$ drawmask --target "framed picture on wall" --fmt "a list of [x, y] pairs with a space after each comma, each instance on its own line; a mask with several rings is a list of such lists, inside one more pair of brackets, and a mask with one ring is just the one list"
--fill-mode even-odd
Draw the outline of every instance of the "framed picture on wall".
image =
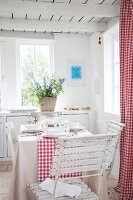
[[82, 60], [69, 60], [67, 63], [68, 67], [67, 65], [67, 85], [70, 86], [81, 87], [85, 86], [85, 68], [84, 61]]

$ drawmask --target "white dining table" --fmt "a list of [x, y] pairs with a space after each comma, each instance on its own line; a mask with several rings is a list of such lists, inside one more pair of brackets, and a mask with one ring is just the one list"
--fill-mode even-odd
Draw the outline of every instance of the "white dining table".
[[[37, 140], [37, 136], [24, 136], [18, 138], [18, 147], [16, 160], [16, 164], [14, 168], [13, 179], [14, 180], [11, 186], [9, 198], [9, 200], [32, 200], [29, 195], [29, 192], [27, 188], [27, 184], [34, 183], [38, 181], [38, 157]], [[102, 178], [102, 186], [101, 188], [102, 200], [107, 200], [107, 190], [106, 177], [106, 173]], [[92, 178], [87, 179], [87, 184], [92, 187], [91, 188], [95, 193], [97, 190], [98, 182], [98, 178], [94, 177]], [[92, 135], [92, 134], [88, 132], [88, 134]]]

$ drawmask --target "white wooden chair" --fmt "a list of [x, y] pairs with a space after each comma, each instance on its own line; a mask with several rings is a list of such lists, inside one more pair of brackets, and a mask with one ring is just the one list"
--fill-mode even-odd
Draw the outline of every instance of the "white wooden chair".
[[10, 187], [9, 193], [9, 197], [12, 199], [14, 199], [14, 195], [13, 197], [14, 193], [13, 191], [14, 189], [14, 182], [16, 178], [15, 168], [16, 162], [17, 152], [18, 146], [18, 142], [17, 135], [16, 135], [14, 130], [14, 126], [12, 122], [8, 122], [5, 124], [6, 132], [8, 137], [8, 141], [10, 146], [12, 158], [12, 172], [10, 178], [10, 184], [9, 189]]
[[107, 124], [107, 134], [113, 133], [117, 134], [117, 138], [116, 136], [115, 140], [112, 140], [112, 144], [110, 146], [108, 150], [109, 152], [110, 157], [109, 155], [110, 160], [111, 160], [109, 169], [108, 170], [107, 177], [108, 175], [108, 178], [111, 173], [115, 159], [116, 152], [119, 144], [120, 136], [122, 131], [125, 126], [125, 124], [113, 121], [109, 121]]
[[[107, 134], [114, 133], [118, 136], [113, 139], [115, 140], [112, 140], [112, 144], [111, 142], [109, 146], [108, 145], [108, 150], [107, 154], [109, 155], [108, 157], [110, 160], [110, 166], [108, 166], [107, 173], [107, 179], [109, 179], [110, 174], [111, 174], [115, 159], [117, 149], [118, 149], [120, 137], [122, 131], [125, 126], [125, 124], [113, 121], [109, 121], [107, 124]], [[113, 187], [109, 187], [108, 190], [109, 195], [110, 193], [114, 195], [112, 196], [116, 197], [114, 198], [118, 200], [118, 198], [114, 188]]]
[[16, 155], [17, 151], [18, 143], [17, 137], [14, 131], [14, 126], [12, 122], [8, 122], [5, 124], [6, 130], [6, 132], [7, 134], [10, 147], [12, 156], [13, 166], [15, 165], [16, 159]]
[[[104, 170], [106, 170], [110, 165], [110, 160], [108, 157], [108, 149], [109, 145], [111, 145], [113, 140], [115, 140], [118, 134], [114, 134], [110, 133], [112, 134], [101, 135], [97, 135], [85, 137], [66, 137], [68, 138], [63, 137], [58, 139], [54, 153], [52, 161], [51, 171], [51, 175], [56, 177], [55, 178], [55, 183], [54, 190], [52, 195], [47, 192], [48, 191], [41, 190], [38, 183], [28, 185], [28, 187], [34, 195], [33, 199], [34, 197], [38, 200], [42, 199], [43, 200], [47, 199], [52, 200], [56, 199], [61, 200], [67, 200], [74, 199], [69, 197], [55, 198], [56, 187], [57, 183], [58, 180], [70, 182], [71, 184], [80, 185], [82, 186], [82, 191], [78, 199], [79, 200], [83, 199], [88, 200], [94, 200], [101, 199], [100, 196], [101, 181]], [[81, 178], [86, 177], [91, 177], [93, 176], [100, 176], [99, 182], [98, 193], [96, 194], [86, 185], [83, 183]], [[80, 178], [64, 178], [60, 179], [60, 176], [66, 174], [70, 173], [74, 173], [75, 172], [82, 172], [82, 174]], [[87, 174], [86, 172], [91, 172], [93, 171], [94, 172], [88, 175]]]

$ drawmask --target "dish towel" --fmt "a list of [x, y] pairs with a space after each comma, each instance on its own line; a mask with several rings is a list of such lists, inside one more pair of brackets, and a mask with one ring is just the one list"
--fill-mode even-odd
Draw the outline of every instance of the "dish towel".
[[[58, 197], [68, 196], [72, 198], [77, 197], [81, 194], [82, 189], [81, 186], [74, 185], [66, 183], [59, 181], [57, 181], [57, 183], [55, 195], [56, 199]], [[52, 194], [53, 192], [55, 182], [56, 181], [48, 178], [46, 180], [42, 182], [39, 186], [40, 186], [41, 190], [45, 190]]]

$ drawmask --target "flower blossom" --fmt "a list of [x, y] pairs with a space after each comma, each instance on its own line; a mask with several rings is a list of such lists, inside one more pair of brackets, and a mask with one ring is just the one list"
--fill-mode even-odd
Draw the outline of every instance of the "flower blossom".
[[65, 79], [66, 78], [60, 78], [59, 80], [61, 85], [64, 83]]
[[52, 85], [51, 83], [48, 87], [48, 90], [49, 92], [52, 91]]
[[41, 89], [41, 85], [36, 81], [35, 80], [35, 85], [37, 89], [37, 90]]

